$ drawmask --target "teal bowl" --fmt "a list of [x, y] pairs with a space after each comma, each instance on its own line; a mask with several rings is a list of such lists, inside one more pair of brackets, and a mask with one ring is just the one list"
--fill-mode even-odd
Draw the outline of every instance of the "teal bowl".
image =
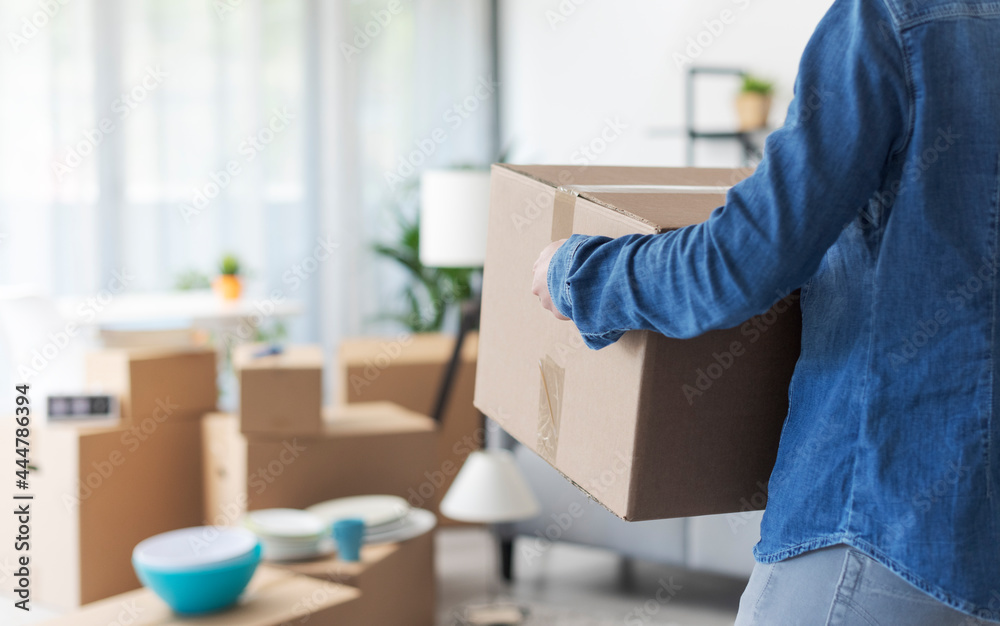
[[247, 552], [212, 562], [207, 559], [202, 563], [188, 563], [179, 567], [147, 558], [138, 551], [133, 553], [132, 564], [140, 581], [154, 592], [177, 613], [191, 615], [218, 611], [235, 604], [252, 577], [261, 559], [261, 544], [256, 540]]

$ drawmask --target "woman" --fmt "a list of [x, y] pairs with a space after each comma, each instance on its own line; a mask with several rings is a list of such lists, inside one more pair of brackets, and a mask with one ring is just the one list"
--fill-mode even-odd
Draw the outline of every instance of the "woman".
[[609, 238], [576, 235], [545, 248], [536, 264], [533, 288], [544, 306], [563, 319], [572, 319], [591, 349], [610, 345], [629, 329], [650, 329], [680, 339], [735, 325], [768, 309], [779, 293], [801, 288], [803, 323], [802, 349], [790, 388], [790, 403], [755, 556], [758, 562], [741, 601], [738, 624], [970, 624], [1000, 622], [1000, 424], [998, 236], [1000, 198], [1000, 3], [983, 0], [837, 0], [816, 30], [804, 54], [786, 124], [768, 138], [764, 158], [754, 175], [735, 186], [706, 223], [659, 235]]

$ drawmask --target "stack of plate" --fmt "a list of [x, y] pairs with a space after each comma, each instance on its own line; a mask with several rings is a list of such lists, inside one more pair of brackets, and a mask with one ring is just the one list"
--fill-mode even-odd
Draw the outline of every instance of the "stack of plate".
[[403, 541], [427, 532], [435, 526], [436, 519], [433, 513], [422, 509], [412, 509], [405, 499], [396, 496], [380, 495], [372, 495], [336, 499], [321, 503], [308, 508], [307, 511], [317, 516], [328, 529], [338, 519], [357, 518], [364, 520], [366, 527], [365, 543], [382, 543]]
[[306, 511], [291, 509], [266, 509], [248, 513], [244, 519], [244, 525], [260, 538], [263, 549], [263, 558], [275, 561], [286, 561], [312, 558], [329, 551], [330, 546], [324, 542], [328, 527], [320, 517]]

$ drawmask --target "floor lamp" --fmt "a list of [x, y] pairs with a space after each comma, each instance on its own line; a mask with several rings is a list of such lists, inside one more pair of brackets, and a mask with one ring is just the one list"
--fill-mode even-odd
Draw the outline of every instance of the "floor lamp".
[[[479, 268], [484, 266], [490, 189], [490, 172], [481, 170], [429, 170], [422, 174], [420, 197], [420, 262], [428, 267]], [[538, 515], [540, 507], [508, 450], [484, 450], [471, 453], [442, 501], [441, 512], [448, 517], [461, 521], [490, 524], [493, 536], [499, 541], [496, 524], [513, 522]], [[467, 334], [478, 328], [481, 305], [479, 292], [462, 304], [459, 329], [452, 355], [446, 367], [432, 414], [439, 423], [443, 420], [456, 374], [461, 361], [462, 347]], [[497, 603], [495, 596], [490, 604], [478, 607], [466, 606], [461, 618], [465, 624], [519, 624], [527, 612], [513, 603]]]
[[[493, 535], [498, 542], [495, 524], [513, 522], [536, 517], [540, 512], [540, 505], [517, 466], [512, 453], [504, 449], [488, 449], [471, 453], [440, 504], [440, 510], [443, 515], [459, 521], [491, 524]], [[488, 626], [521, 624], [528, 613], [527, 609], [511, 601], [502, 601], [499, 595], [504, 586], [495, 570], [495, 590], [488, 604], [464, 607], [458, 616], [462, 624], [470, 626]]]
[[[484, 266], [490, 189], [490, 175], [488, 170], [429, 170], [422, 173], [420, 195], [420, 238], [419, 255], [422, 266], [440, 268], [480, 268]], [[456, 373], [461, 360], [462, 347], [467, 334], [479, 327], [480, 295], [477, 290], [471, 298], [461, 304], [460, 325], [452, 355], [446, 367], [431, 416], [439, 422], [443, 419]]]

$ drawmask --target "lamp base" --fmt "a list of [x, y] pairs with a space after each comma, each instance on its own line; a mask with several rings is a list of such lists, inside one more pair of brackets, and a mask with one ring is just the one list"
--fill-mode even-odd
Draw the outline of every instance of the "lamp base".
[[457, 624], [461, 626], [514, 626], [523, 624], [529, 612], [526, 607], [508, 603], [501, 602], [497, 603], [478, 605], [470, 605], [459, 611]]

